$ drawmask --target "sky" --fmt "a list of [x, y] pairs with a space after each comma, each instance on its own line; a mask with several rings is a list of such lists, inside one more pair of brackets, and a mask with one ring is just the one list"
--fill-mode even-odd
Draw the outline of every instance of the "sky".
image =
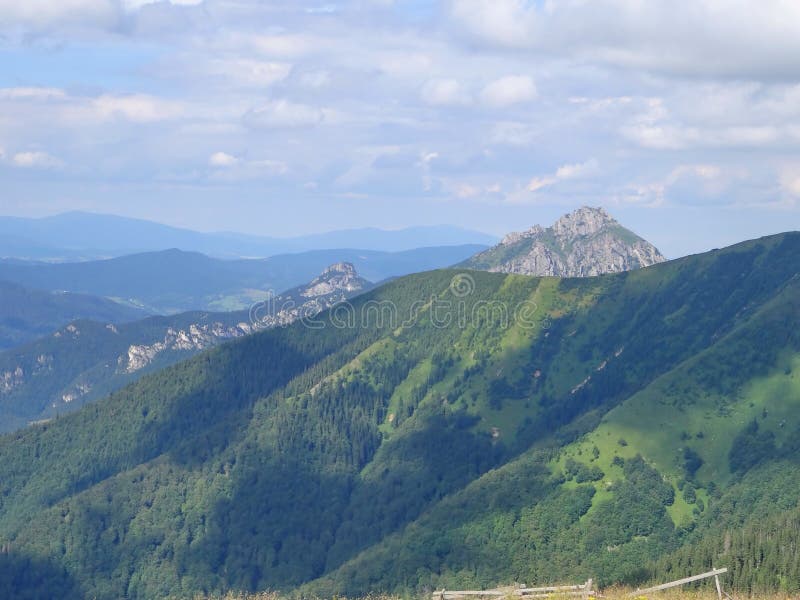
[[130, 216], [206, 231], [224, 230], [284, 236], [346, 228], [451, 224], [496, 234], [551, 222], [561, 214], [582, 205], [602, 206], [672, 258], [800, 226], [800, 3], [795, 0], [451, 0], [291, 0], [0, 0], [0, 215], [39, 216], [79, 209]]

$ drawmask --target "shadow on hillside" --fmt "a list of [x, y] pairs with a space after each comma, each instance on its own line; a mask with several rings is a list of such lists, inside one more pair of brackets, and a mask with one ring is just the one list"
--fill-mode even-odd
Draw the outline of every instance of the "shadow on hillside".
[[16, 600], [39, 600], [51, 598], [58, 598], [62, 600], [79, 600], [85, 597], [79, 585], [64, 568], [52, 561], [15, 554], [13, 551], [9, 553], [0, 552], [0, 588], [3, 598], [12, 598]]
[[298, 585], [321, 576], [386, 535], [406, 525], [447, 494], [461, 488], [497, 464], [500, 452], [493, 448], [489, 436], [472, 434], [464, 429], [464, 424], [438, 416], [430, 419], [430, 427], [410, 434], [400, 451], [405, 464], [394, 463], [373, 481], [359, 480], [357, 469], [321, 469], [290, 455], [277, 456], [269, 450], [241, 459], [231, 495], [217, 503], [207, 523], [208, 534], [189, 559], [197, 566], [220, 577], [219, 585], [224, 588], [250, 591]]

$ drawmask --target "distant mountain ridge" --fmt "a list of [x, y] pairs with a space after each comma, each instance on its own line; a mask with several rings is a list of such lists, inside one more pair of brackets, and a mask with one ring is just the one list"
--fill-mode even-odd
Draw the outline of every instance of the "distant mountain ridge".
[[411, 227], [397, 230], [385, 230], [374, 228], [351, 229], [284, 238], [225, 232], [205, 233], [144, 220], [111, 215], [81, 212], [71, 212], [37, 219], [0, 216], [0, 257], [13, 257], [37, 260], [89, 260], [176, 248], [186, 251], [194, 251], [221, 258], [264, 258], [278, 254], [337, 248], [357, 248], [376, 251], [395, 252], [430, 246], [455, 246], [467, 244], [491, 245], [497, 241], [493, 236], [448, 225]]
[[159, 314], [172, 314], [194, 310], [222, 312], [247, 308], [269, 291], [278, 292], [306, 283], [334, 262], [348, 262], [353, 264], [361, 276], [371, 281], [378, 281], [411, 273], [450, 266], [467, 258], [485, 247], [478, 245], [429, 247], [397, 252], [387, 252], [357, 249], [316, 250], [302, 253], [278, 255], [265, 259], [222, 260], [199, 253], [174, 249], [157, 252], [130, 255], [106, 260], [51, 264], [0, 260], [0, 280], [12, 281], [28, 287], [53, 291], [63, 290], [107, 297]]
[[99, 297], [73, 293], [56, 293], [27, 288], [17, 284], [0, 280], [0, 351], [30, 341], [76, 319], [95, 319], [115, 323], [140, 319], [148, 316], [146, 312]]
[[621, 225], [602, 208], [582, 207], [558, 219], [552, 227], [545, 228], [537, 224], [527, 231], [511, 233], [505, 236], [499, 244], [472, 257], [460, 265], [466, 268], [496, 272], [541, 276], [582, 277], [627, 271], [657, 264], [666, 260], [656, 247]]
[[373, 284], [360, 276], [351, 263], [335, 263], [310, 282], [258, 303], [249, 310], [230, 312], [187, 312], [168, 317], [153, 317], [117, 325], [101, 320], [76, 320], [26, 345], [0, 353], [0, 432], [14, 430], [30, 423], [73, 411], [88, 402], [101, 398], [146, 374], [175, 363], [216, 345], [262, 330], [291, 323], [301, 318], [309, 317], [372, 288]]

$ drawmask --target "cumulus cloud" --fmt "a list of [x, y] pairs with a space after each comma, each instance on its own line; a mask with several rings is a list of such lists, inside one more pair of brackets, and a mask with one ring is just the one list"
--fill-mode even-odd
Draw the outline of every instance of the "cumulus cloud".
[[324, 115], [323, 111], [314, 107], [302, 104], [290, 102], [282, 99], [273, 101], [248, 111], [244, 117], [244, 122], [248, 127], [269, 129], [310, 127], [317, 125], [323, 121]]
[[469, 104], [471, 100], [469, 95], [458, 81], [454, 79], [435, 79], [427, 82], [423, 87], [421, 92], [421, 96], [424, 102], [433, 106], [453, 106]]
[[179, 102], [170, 101], [143, 94], [123, 95], [102, 95], [92, 101], [92, 106], [98, 116], [103, 119], [124, 119], [135, 122], [142, 123], [158, 121], [175, 117], [181, 115], [182, 107]]
[[526, 187], [529, 192], [536, 192], [542, 189], [556, 184], [562, 181], [587, 178], [599, 174], [600, 170], [598, 161], [593, 158], [582, 163], [568, 164], [559, 167], [552, 175], [539, 176], [532, 178]]
[[0, 27], [28, 26], [33, 27], [47, 26], [60, 23], [84, 23], [96, 26], [107, 26], [115, 22], [119, 15], [120, 7], [118, 3], [113, 0], [26, 0], [22, 2], [14, 0], [0, 0]]
[[[208, 10], [190, 8], [196, 1], [83, 0], [0, 2], [0, 32], [5, 46], [26, 59], [9, 66], [8, 88], [0, 88], [0, 134], [6, 149], [5, 176], [31, 182], [30, 174], [14, 167], [15, 153], [46, 148], [72, 165], [93, 164], [89, 178], [101, 185], [132, 174], [155, 181], [165, 173], [193, 173], [185, 179], [199, 185], [222, 181], [251, 193], [268, 180], [282, 198], [326, 198], [324, 213], [342, 198], [371, 197], [377, 206], [389, 199], [407, 198], [418, 215], [445, 205], [431, 199], [466, 198], [492, 205], [502, 200], [544, 204], [614, 200], [652, 206], [668, 203], [734, 203], [746, 195], [794, 198], [799, 169], [781, 167], [800, 145], [800, 9], [786, 0], [700, 0], [677, 7], [674, 2], [615, 0], [444, 0], [445, 10], [415, 10], [413, 23], [401, 2], [381, 9], [371, 0], [338, 3], [335, 19], [307, 8], [327, 6], [325, 2], [208, 1]], [[63, 197], [75, 197], [75, 181], [36, 172], [43, 185], [63, 186]], [[602, 171], [596, 160], [566, 161], [539, 168], [553, 157], [601, 157]], [[474, 227], [501, 216], [476, 209]], [[42, 168], [47, 158], [19, 158]], [[63, 90], [64, 72], [74, 73]]]
[[529, 146], [536, 140], [539, 133], [537, 128], [528, 123], [518, 122], [500, 122], [494, 124], [490, 136], [491, 143], [515, 146]]
[[215, 169], [210, 175], [210, 179], [229, 182], [278, 176], [288, 173], [289, 169], [288, 165], [282, 161], [267, 159], [250, 160], [224, 152], [219, 151], [212, 154], [208, 160], [208, 164]]
[[264, 61], [245, 58], [231, 58], [227, 59], [212, 59], [206, 68], [211, 75], [228, 79], [240, 85], [250, 87], [267, 87], [286, 79], [291, 72], [292, 65], [286, 62]]
[[209, 165], [216, 167], [230, 167], [237, 164], [240, 160], [238, 158], [230, 154], [223, 152], [216, 152], [209, 157]]
[[483, 0], [455, 0], [450, 2], [452, 16], [466, 28], [467, 32], [485, 41], [503, 46], [520, 47], [526, 47], [535, 43], [534, 36], [536, 32], [537, 20], [537, 10], [528, 7], [528, 3], [521, 0], [494, 0], [490, 3]]
[[787, 79], [796, 78], [800, 71], [800, 4], [784, 0], [697, 0], [676, 10], [676, 4], [669, 0], [650, 0], [644, 3], [627, 0], [561, 0], [557, 2], [531, 2], [523, 0], [450, 0], [450, 14], [457, 30], [485, 44], [505, 48], [523, 49], [608, 63], [629, 68], [683, 74], [734, 77], [770, 74]]
[[57, 168], [63, 166], [63, 161], [45, 152], [39, 151], [30, 151], [28, 152], [21, 152], [14, 154], [11, 161], [14, 166], [22, 168], [39, 168], [44, 169]]
[[63, 26], [78, 26], [88, 28], [109, 29], [118, 27], [125, 17], [153, 4], [182, 7], [202, 4], [203, 0], [26, 0], [22, 1], [12, 0], [0, 0], [0, 29], [26, 28], [33, 31]]
[[66, 94], [63, 89], [48, 87], [14, 87], [12, 88], [0, 88], [0, 100], [21, 100], [30, 101], [45, 100], [62, 99], [66, 98]]
[[793, 168], [785, 168], [780, 176], [780, 185], [783, 192], [794, 199], [800, 199], [800, 168]]
[[500, 78], [491, 82], [484, 87], [480, 95], [482, 102], [491, 107], [500, 108], [531, 101], [535, 99], [537, 95], [537, 90], [533, 79], [528, 76], [520, 75], [513, 75]]
[[123, 6], [128, 10], [137, 10], [147, 5], [162, 2], [177, 6], [194, 6], [202, 4], [205, 0], [121, 0]]

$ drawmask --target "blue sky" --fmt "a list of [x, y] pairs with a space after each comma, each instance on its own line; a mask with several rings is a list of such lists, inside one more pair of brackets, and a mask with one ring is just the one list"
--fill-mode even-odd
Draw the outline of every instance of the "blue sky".
[[0, 0], [0, 214], [39, 216], [77, 209], [139, 217], [197, 229], [285, 235], [361, 226], [395, 227], [448, 223], [499, 234], [549, 222], [580, 204], [601, 205], [673, 257], [800, 226], [800, 3], [789, 0], [696, 0], [682, 4], [664, 0], [454, 0], [430, 3], [419, 0], [286, 1], [220, 0]]

